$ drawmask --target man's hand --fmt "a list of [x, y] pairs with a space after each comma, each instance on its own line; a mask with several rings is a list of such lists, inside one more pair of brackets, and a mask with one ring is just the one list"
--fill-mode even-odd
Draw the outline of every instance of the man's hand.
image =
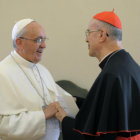
[[55, 115], [57, 119], [61, 122], [62, 122], [63, 118], [67, 116], [67, 114], [62, 107], [61, 107], [58, 103], [56, 107], [57, 109], [57, 113]]
[[52, 103], [48, 105], [47, 106], [44, 110], [44, 112], [46, 120], [52, 117], [54, 117], [57, 112], [56, 106], [59, 106], [59, 103], [57, 102], [53, 102], [55, 103]]

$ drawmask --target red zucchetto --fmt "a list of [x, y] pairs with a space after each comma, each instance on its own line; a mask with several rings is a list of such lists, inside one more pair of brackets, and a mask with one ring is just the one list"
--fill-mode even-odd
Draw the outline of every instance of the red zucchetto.
[[106, 22], [122, 30], [122, 27], [121, 22], [119, 18], [114, 12], [114, 10], [112, 11], [106, 11], [99, 13], [92, 17], [95, 19]]

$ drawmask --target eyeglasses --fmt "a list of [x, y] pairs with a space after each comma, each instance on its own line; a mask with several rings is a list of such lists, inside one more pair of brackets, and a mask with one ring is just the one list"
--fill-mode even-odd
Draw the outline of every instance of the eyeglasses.
[[[91, 32], [98, 32], [102, 30], [94, 30], [96, 31], [92, 30], [88, 30], [88, 28], [85, 33], [86, 37], [88, 37]], [[109, 35], [110, 34], [106, 33], [107, 37], [109, 37]]]
[[45, 37], [46, 38], [39, 37], [35, 39], [31, 39], [23, 37], [18, 37], [25, 40], [30, 40], [40, 45], [42, 42], [47, 42], [45, 41], [49, 39]]
[[88, 37], [91, 32], [99, 32], [101, 30], [94, 30], [96, 31], [92, 30], [88, 30], [88, 28], [85, 33], [86, 37]]

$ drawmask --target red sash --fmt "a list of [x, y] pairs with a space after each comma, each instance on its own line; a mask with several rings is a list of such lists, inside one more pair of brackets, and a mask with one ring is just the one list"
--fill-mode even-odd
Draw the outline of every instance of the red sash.
[[119, 136], [114, 140], [140, 140], [140, 134], [138, 134], [138, 135], [130, 137], [125, 138], [127, 137], [124, 137]]

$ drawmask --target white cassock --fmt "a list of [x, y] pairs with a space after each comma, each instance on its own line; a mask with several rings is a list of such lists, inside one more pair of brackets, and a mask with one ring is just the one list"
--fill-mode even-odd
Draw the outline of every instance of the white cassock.
[[[0, 138], [3, 140], [58, 140], [60, 131], [58, 119], [54, 118], [50, 119], [46, 121], [42, 107], [44, 105], [43, 98], [45, 98], [46, 103], [49, 104], [56, 101], [56, 96], [63, 95], [70, 95], [64, 91], [59, 94], [57, 89], [60, 88], [55, 82], [49, 72], [46, 68], [39, 64], [34, 64], [24, 59], [15, 52], [17, 51], [13, 51], [10, 55], [0, 62]], [[45, 95], [43, 95], [42, 86], [43, 85]], [[39, 69], [40, 75], [38, 72]], [[42, 79], [41, 81], [40, 76]]]

